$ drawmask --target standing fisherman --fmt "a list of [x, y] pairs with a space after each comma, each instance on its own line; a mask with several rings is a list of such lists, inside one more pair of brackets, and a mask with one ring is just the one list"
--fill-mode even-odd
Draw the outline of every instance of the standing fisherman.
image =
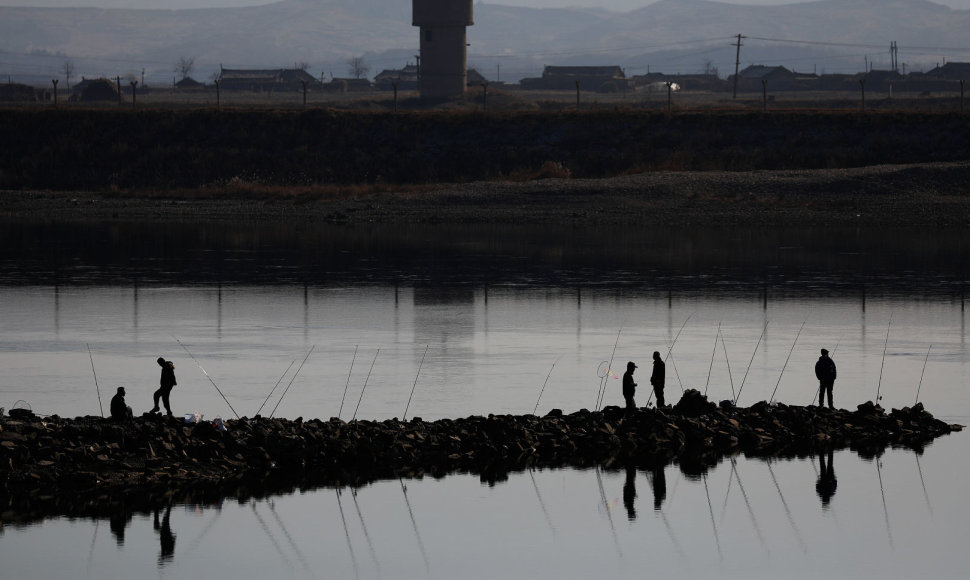
[[172, 389], [177, 383], [174, 372], [175, 364], [170, 361], [166, 361], [163, 357], [159, 357], [156, 362], [162, 367], [160, 379], [160, 388], [153, 393], [154, 406], [151, 413], [160, 412], [159, 403], [159, 399], [161, 398], [167, 412], [168, 417], [173, 415], [170, 405], [169, 395]]
[[661, 357], [659, 351], [653, 352], [653, 369], [650, 381], [657, 399], [657, 408], [660, 409], [665, 406], [664, 396], [665, 374], [665, 364]]
[[828, 356], [829, 350], [822, 348], [820, 357], [816, 363], [815, 368], [815, 374], [820, 383], [819, 390], [819, 406], [823, 408], [825, 399], [826, 392], [828, 393], [829, 409], [834, 408], [834, 403], [832, 398], [834, 382], [836, 378], [836, 366], [833, 360]]
[[633, 376], [634, 372], [637, 367], [634, 362], [630, 361], [627, 366], [627, 369], [623, 376], [622, 383], [622, 391], [626, 404], [626, 408], [628, 412], [632, 412], [636, 410], [636, 407], [634, 399], [635, 391], [637, 385], [633, 380]]

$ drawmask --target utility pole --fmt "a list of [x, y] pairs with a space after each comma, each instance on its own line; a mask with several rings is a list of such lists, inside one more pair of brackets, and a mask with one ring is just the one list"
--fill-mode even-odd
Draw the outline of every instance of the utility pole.
[[740, 57], [740, 48], [742, 45], [742, 38], [746, 38], [741, 34], [737, 34], [736, 50], [736, 54], [735, 73], [734, 77], [733, 98], [737, 97], [738, 78]]

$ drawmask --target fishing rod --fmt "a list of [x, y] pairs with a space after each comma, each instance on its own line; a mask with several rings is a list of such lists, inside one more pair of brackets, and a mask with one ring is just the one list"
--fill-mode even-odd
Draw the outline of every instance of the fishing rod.
[[771, 396], [769, 400], [769, 404], [773, 401], [774, 397], [789, 361], [801, 332], [805, 324], [804, 320], [793, 342], [792, 346], [784, 364], [775, 387]]
[[368, 545], [370, 553], [378, 572], [378, 577], [381, 577], [381, 567], [372, 541], [368, 532], [366, 524], [361, 512], [359, 504], [357, 500], [357, 495], [356, 491], [352, 489], [351, 492], [352, 497], [357, 514], [360, 521], [363, 532]]
[[598, 483], [600, 493], [610, 526], [615, 547], [619, 556], [622, 558], [622, 554], [616, 533], [615, 525], [613, 521], [611, 509], [607, 498], [600, 471], [600, 466], [596, 465], [595, 471]]
[[529, 471], [530, 477], [546, 522], [554, 538], [556, 537], [556, 530], [552, 523], [546, 506], [542, 498], [534, 476], [534, 468], [530, 468]]
[[274, 535], [270, 532], [269, 527], [257, 510], [255, 500], [251, 506], [254, 515], [258, 521], [261, 528], [267, 536], [286, 565], [289, 568], [291, 575], [295, 569]]
[[296, 378], [299, 374], [305, 363], [315, 348], [315, 344], [312, 345], [304, 359], [298, 369], [294, 374], [287, 386], [270, 415], [270, 418], [272, 418], [276, 410], [282, 401], [285, 397]]
[[755, 356], [763, 338], [766, 332], [769, 321], [765, 321], [765, 325], [750, 359], [737, 394], [734, 400], [734, 404], [737, 405], [740, 395], [743, 390], [744, 385], [752, 364]]
[[885, 338], [884, 350], [881, 363], [880, 370], [879, 378], [877, 388], [876, 405], [880, 399], [881, 400], [880, 392], [881, 388], [881, 381], [883, 373], [884, 364], [886, 352], [888, 348], [888, 341], [892, 323], [893, 316], [891, 312], [891, 314], [887, 328], [886, 339]]
[[622, 329], [622, 326], [618, 331], [613, 350], [608, 364], [607, 371], [604, 377], [601, 381], [596, 403], [595, 410], [598, 411], [602, 403], [603, 398], [605, 395], [605, 385], [608, 384], [608, 378], [612, 370], [612, 365]]
[[881, 458], [876, 456], [875, 460], [879, 482], [882, 502], [887, 533], [890, 548], [893, 548], [893, 537], [889, 517], [885, 493], [881, 471]]
[[705, 471], [702, 475], [708, 505], [712, 526], [720, 561], [723, 561], [723, 554], [720, 541], [712, 507], [707, 479], [707, 474]]
[[104, 417], [102, 402], [100, 395], [100, 391], [99, 386], [92, 355], [90, 347], [88, 343], [86, 343], [87, 348], [89, 356], [91, 362], [91, 366], [94, 376], [99, 404], [99, 408], [103, 419]]
[[538, 398], [533, 411], [533, 415], [536, 413], [538, 405], [542, 395], [543, 394], [549, 379], [554, 368], [561, 356], [556, 359], [552, 365], [540, 391]]
[[752, 509], [750, 501], [742, 482], [740, 475], [736, 469], [737, 465], [736, 458], [731, 457], [732, 467], [732, 471], [737, 482], [747, 509], [753, 527], [759, 539], [760, 544], [765, 553], [769, 553], [765, 540], [760, 527]]
[[356, 415], [360, 405], [370, 376], [379, 354], [381, 348], [378, 348], [367, 375], [359, 398], [358, 403], [352, 418], [352, 421], [356, 419]]
[[343, 524], [344, 531], [352, 561], [355, 573], [355, 577], [359, 579], [359, 568], [350, 535], [345, 515], [340, 497], [340, 489], [334, 488], [339, 510]]
[[402, 417], [402, 421], [406, 420], [406, 416], [410, 403], [412, 399], [424, 360], [430, 346], [428, 343], [425, 350], [419, 365], [411, 392], [408, 399], [404, 413]]
[[[686, 325], [696, 312], [696, 311], [690, 314], [684, 321], [670, 346], [669, 346], [667, 354], [664, 358], [665, 363], [671, 355], [673, 349]], [[653, 397], [653, 390], [652, 387], [647, 402], [648, 407]], [[679, 382], [680, 380], [679, 373], [677, 372], [675, 363], [672, 363]], [[683, 386], [680, 382], [682, 391], [683, 391]]]
[[925, 370], [932, 345], [932, 344], [928, 347], [924, 362], [923, 368], [922, 370], [918, 387], [916, 394], [916, 400], [914, 401], [914, 405], [918, 403], [921, 386], [925, 372]]
[[735, 397], [735, 392], [733, 380], [733, 375], [731, 371], [727, 350], [724, 342], [723, 335], [719, 329], [719, 333], [722, 346], [722, 350], [724, 353], [732, 392], [732, 397]]
[[430, 565], [428, 557], [418, 529], [412, 508], [407, 495], [407, 491], [402, 478], [399, 475], [399, 480], [412, 525], [419, 548], [423, 558], [428, 577], [430, 577]]
[[721, 323], [719, 321], [717, 328], [715, 336], [714, 345], [712, 353], [711, 361], [709, 367], [709, 371], [706, 382], [705, 387], [704, 395], [707, 396], [708, 389], [710, 381], [713, 366], [714, 358], [715, 358], [718, 339], [720, 332]]
[[919, 453], [914, 453], [922, 487], [925, 500], [931, 517], [934, 515], [933, 510], [928, 493], [926, 487], [924, 478], [919, 459]]
[[683, 393], [685, 389], [684, 389], [683, 385], [674, 357], [670, 355], [669, 359], [673, 368], [678, 381], [678, 383]]
[[177, 338], [175, 339], [178, 343], [190, 356], [217, 391], [227, 404], [238, 420], [239, 416], [222, 391], [209, 375], [199, 362], [184, 344]]
[[271, 397], [277, 388], [292, 366], [295, 362], [296, 359], [294, 359], [287, 368], [281, 376], [276, 383], [273, 388], [264, 400], [262, 404], [254, 415], [259, 415], [262, 409]]
[[338, 411], [338, 419], [342, 413], [342, 409], [344, 405], [344, 401], [349, 387], [349, 383], [351, 378], [353, 366], [358, 352], [359, 345], [355, 345], [355, 349], [354, 353], [348, 374], [347, 380], [342, 398], [340, 407]]
[[770, 460], [766, 461], [772, 480], [782, 502], [787, 518], [804, 553], [808, 555], [808, 550], [800, 531], [795, 523], [793, 516], [774, 473], [772, 466], [772, 462]]

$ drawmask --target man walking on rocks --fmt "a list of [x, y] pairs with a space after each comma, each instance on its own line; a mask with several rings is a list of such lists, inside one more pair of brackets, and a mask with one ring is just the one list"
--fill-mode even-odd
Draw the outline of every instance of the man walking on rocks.
[[635, 391], [637, 385], [633, 380], [633, 376], [634, 372], [637, 367], [634, 362], [630, 361], [627, 366], [627, 369], [622, 378], [622, 391], [626, 404], [626, 409], [630, 412], [634, 411], [636, 407], [634, 399]]
[[653, 352], [653, 369], [650, 381], [657, 399], [657, 408], [660, 409], [665, 406], [664, 395], [665, 373], [665, 364], [661, 357], [659, 351]]
[[820, 357], [816, 363], [815, 368], [815, 374], [820, 383], [819, 390], [819, 406], [823, 407], [827, 391], [828, 394], [829, 408], [834, 408], [834, 403], [832, 398], [834, 382], [836, 378], [836, 366], [833, 360], [828, 356], [829, 350], [822, 348]]
[[159, 399], [161, 399], [166, 409], [168, 417], [173, 415], [170, 405], [170, 393], [173, 387], [177, 384], [174, 372], [175, 364], [170, 361], [166, 361], [163, 357], [159, 357], [156, 362], [162, 367], [160, 379], [160, 388], [153, 393], [154, 406], [151, 413], [160, 412], [159, 403]]

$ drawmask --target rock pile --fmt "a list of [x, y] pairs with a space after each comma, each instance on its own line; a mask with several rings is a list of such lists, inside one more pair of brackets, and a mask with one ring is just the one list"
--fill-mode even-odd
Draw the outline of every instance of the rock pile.
[[851, 447], [863, 451], [898, 445], [918, 448], [936, 437], [962, 428], [933, 418], [920, 404], [886, 413], [879, 406], [867, 402], [854, 411], [760, 403], [744, 409], [725, 401], [717, 405], [690, 389], [672, 409], [640, 409], [632, 413], [615, 406], [596, 413], [584, 409], [567, 415], [556, 409], [543, 417], [502, 415], [474, 416], [461, 419], [362, 421], [247, 418], [225, 421], [225, 431], [207, 422], [187, 424], [181, 419], [146, 414], [125, 425], [96, 417], [61, 418], [56, 416], [41, 418], [27, 412], [0, 420], [0, 510], [11, 495], [36, 497], [57, 492], [207, 484], [235, 485], [250, 478], [353, 484], [391, 476], [442, 475], [453, 472], [479, 473], [484, 480], [500, 480], [510, 471], [531, 467], [587, 466], [619, 463], [646, 464], [676, 460], [715, 460], [729, 453], [801, 455], [820, 449]]

